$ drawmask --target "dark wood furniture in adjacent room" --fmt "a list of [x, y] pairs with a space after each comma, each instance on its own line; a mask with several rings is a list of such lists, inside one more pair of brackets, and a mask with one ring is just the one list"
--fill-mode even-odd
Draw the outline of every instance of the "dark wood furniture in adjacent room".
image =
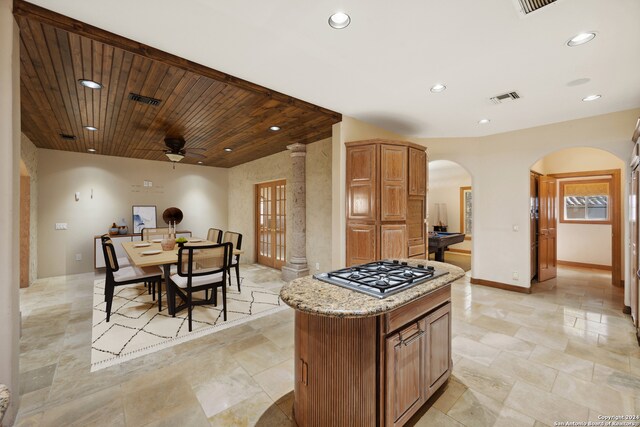
[[465, 234], [452, 232], [437, 232], [432, 235], [429, 235], [429, 254], [435, 253], [435, 260], [440, 262], [444, 262], [444, 252], [449, 249], [447, 248], [451, 245], [463, 242], [465, 238]]

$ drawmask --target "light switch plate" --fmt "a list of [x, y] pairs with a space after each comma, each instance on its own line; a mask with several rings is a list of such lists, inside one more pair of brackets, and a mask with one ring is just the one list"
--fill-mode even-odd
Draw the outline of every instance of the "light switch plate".
[[67, 230], [68, 228], [68, 227], [67, 223], [56, 223], [55, 226], [55, 230]]

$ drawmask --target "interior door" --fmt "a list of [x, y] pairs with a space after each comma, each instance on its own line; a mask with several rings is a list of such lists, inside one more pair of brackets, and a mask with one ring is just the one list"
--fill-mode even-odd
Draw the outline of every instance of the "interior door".
[[258, 263], [270, 267], [280, 269], [285, 262], [286, 254], [286, 180], [280, 180], [271, 182], [256, 184], [256, 233], [257, 259]]
[[541, 176], [539, 179], [539, 209], [538, 232], [538, 281], [542, 282], [556, 277], [557, 267], [557, 216], [556, 197], [557, 179], [547, 176]]

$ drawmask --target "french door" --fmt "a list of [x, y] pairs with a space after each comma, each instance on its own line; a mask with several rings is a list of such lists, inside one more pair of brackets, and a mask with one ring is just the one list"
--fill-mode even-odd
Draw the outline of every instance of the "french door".
[[286, 250], [286, 180], [278, 180], [278, 181], [256, 184], [256, 250], [258, 263], [267, 266], [279, 269], [285, 264]]

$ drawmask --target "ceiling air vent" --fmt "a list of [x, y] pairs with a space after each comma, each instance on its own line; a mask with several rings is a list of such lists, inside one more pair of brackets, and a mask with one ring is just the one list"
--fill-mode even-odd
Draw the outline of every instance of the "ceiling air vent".
[[67, 134], [60, 133], [59, 135], [63, 140], [67, 140], [71, 141], [76, 140], [76, 136], [75, 135]]
[[128, 99], [134, 101], [153, 106], [158, 106], [162, 101], [159, 99], [157, 99], [133, 93], [129, 93]]
[[517, 92], [513, 91], [508, 93], [503, 94], [490, 98], [491, 101], [495, 104], [500, 104], [506, 101], [512, 100], [516, 100], [520, 98], [520, 96]]
[[557, 0], [517, 0], [517, 4], [520, 6], [521, 10], [525, 15], [535, 11], [550, 4], [555, 2]]

